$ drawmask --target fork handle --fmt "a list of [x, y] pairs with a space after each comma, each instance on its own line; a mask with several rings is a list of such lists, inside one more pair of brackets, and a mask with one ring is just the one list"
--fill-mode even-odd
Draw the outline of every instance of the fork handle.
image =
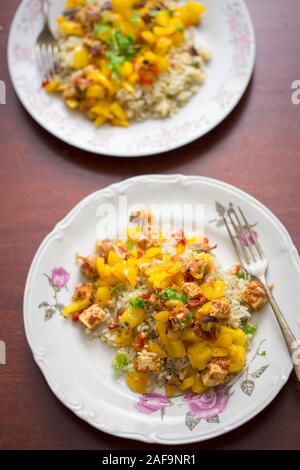
[[267, 283], [264, 277], [259, 279], [262, 283], [272, 308], [280, 327], [290, 353], [294, 368], [298, 381], [300, 381], [300, 341], [297, 340], [287, 323]]
[[49, 4], [48, 0], [42, 0], [42, 8], [43, 14], [46, 20], [48, 20], [49, 16]]

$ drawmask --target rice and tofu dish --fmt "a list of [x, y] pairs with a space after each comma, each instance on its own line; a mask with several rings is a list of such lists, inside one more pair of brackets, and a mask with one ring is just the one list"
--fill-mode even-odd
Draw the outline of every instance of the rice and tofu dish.
[[63, 309], [63, 316], [81, 324], [89, 338], [99, 338], [117, 350], [111, 365], [118, 376], [124, 375], [129, 388], [140, 395], [163, 387], [169, 397], [189, 391], [199, 394], [223, 384], [245, 368], [246, 352], [250, 347], [254, 326], [250, 325], [251, 311], [261, 309], [267, 302], [266, 294], [258, 281], [250, 279], [238, 264], [224, 272], [213, 253], [214, 247], [210, 245], [209, 240], [198, 235], [186, 236], [182, 229], [166, 238], [154, 224], [152, 214], [145, 210], [132, 213], [127, 231], [127, 241], [106, 239], [97, 241], [95, 253], [89, 256], [76, 255], [81, 270], [87, 281], [77, 285], [72, 296], [72, 303]]
[[196, 45], [192, 28], [198, 26], [206, 8], [198, 2], [188, 1], [183, 4], [168, 0], [68, 0], [63, 14], [57, 19], [59, 35], [59, 69], [53, 81], [42, 82], [46, 92], [60, 94], [68, 107], [83, 114], [98, 127], [106, 123], [116, 126], [127, 127], [131, 121], [140, 121], [150, 118], [164, 118], [173, 115], [190, 100], [205, 80], [205, 63], [210, 61], [210, 52]]

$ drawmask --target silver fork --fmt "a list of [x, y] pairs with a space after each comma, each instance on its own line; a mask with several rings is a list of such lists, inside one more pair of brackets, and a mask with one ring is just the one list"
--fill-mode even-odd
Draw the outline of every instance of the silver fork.
[[[244, 270], [254, 278], [259, 280], [263, 287], [269, 300], [271, 306], [278, 322], [287, 345], [291, 358], [295, 354], [299, 344], [287, 323], [266, 281], [266, 274], [268, 266], [268, 262], [261, 246], [242, 210], [238, 206], [238, 213], [231, 203], [229, 209], [222, 212], [222, 216], [230, 238]], [[296, 359], [293, 364], [296, 375], [300, 382], [300, 364], [296, 364]]]
[[49, 81], [53, 80], [58, 69], [58, 51], [57, 42], [51, 31], [49, 27], [49, 4], [48, 0], [42, 0], [42, 9], [44, 17], [44, 26], [36, 41], [36, 57], [38, 65], [42, 73], [45, 80]]

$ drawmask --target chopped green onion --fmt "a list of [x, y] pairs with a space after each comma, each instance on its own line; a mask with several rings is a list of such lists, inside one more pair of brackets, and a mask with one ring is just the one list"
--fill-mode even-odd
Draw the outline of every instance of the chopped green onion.
[[243, 270], [239, 270], [236, 275], [239, 279], [245, 279], [245, 272]]
[[252, 325], [246, 324], [243, 327], [243, 331], [247, 334], [255, 335], [254, 334], [256, 333], [257, 329], [258, 328]]

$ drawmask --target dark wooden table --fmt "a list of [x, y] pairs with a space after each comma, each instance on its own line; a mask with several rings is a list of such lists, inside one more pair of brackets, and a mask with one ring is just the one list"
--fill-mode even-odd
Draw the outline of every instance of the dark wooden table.
[[[300, 246], [299, 202], [300, 197], [300, 107], [291, 103], [291, 83], [300, 77], [300, 0], [248, 0], [249, 5], [256, 29], [258, 50], [255, 74], [247, 92], [238, 106], [227, 120], [208, 136], [181, 149], [160, 156], [128, 160], [108, 158], [85, 153], [60, 142], [40, 128], [23, 109], [15, 95], [9, 79], [6, 62], [6, 44], [10, 24], [19, 0], [1, 1], [0, 18], [1, 63], [0, 78], [7, 83], [7, 105], [0, 105], [0, 222], [1, 232], [0, 255], [0, 340], [5, 341], [7, 348], [7, 365], [0, 365], [0, 449], [149, 449], [148, 445], [112, 437], [94, 429], [77, 418], [60, 403], [50, 391], [40, 371], [34, 362], [24, 334], [22, 312], [24, 282], [33, 256], [40, 242], [58, 221], [82, 198], [91, 192], [131, 176], [147, 173], [179, 173], [202, 175], [218, 178], [241, 188], [258, 198], [278, 216], [290, 232], [299, 250]], [[274, 401], [258, 416], [237, 430], [208, 442], [187, 446], [191, 449], [300, 449], [300, 385], [292, 374], [287, 384]]]

